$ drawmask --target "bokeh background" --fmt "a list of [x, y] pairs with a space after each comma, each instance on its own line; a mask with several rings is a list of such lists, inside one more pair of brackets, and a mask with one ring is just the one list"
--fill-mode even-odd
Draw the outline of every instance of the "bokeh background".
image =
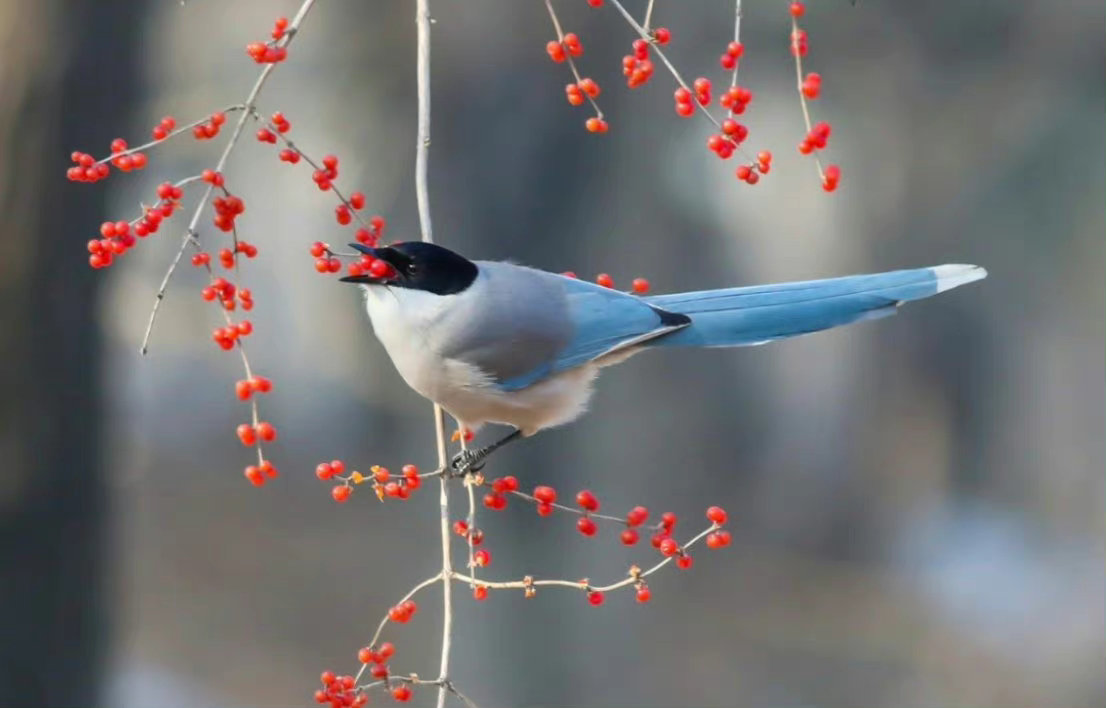
[[[803, 134], [793, 81], [785, 3], [746, 0], [742, 81], [754, 90], [750, 144], [776, 152], [773, 174], [751, 189], [703, 147], [707, 125], [674, 116], [668, 76], [627, 92], [618, 71], [633, 35], [613, 10], [560, 0], [561, 21], [583, 38], [583, 71], [600, 81], [612, 132], [593, 137], [562, 95], [569, 70], [544, 56], [551, 25], [540, 2], [434, 2], [431, 198], [438, 241], [478, 258], [513, 258], [548, 270], [650, 277], [656, 292], [801, 279], [957, 261], [989, 268], [987, 281], [905, 309], [898, 317], [754, 349], [651, 353], [604, 374], [587, 418], [502, 451], [491, 470], [570, 491], [587, 486], [615, 511], [638, 504], [679, 513], [689, 534], [712, 502], [730, 510], [734, 547], [652, 578], [653, 603], [638, 607], [628, 591], [594, 610], [574, 591], [495, 595], [478, 605], [459, 587], [453, 677], [480, 706], [1101, 706], [1106, 699], [1104, 400], [1104, 9], [1100, 2], [810, 2], [808, 67], [826, 77], [815, 115], [835, 125], [828, 158], [844, 167], [842, 188], [829, 198], [794, 145]], [[282, 432], [272, 451], [283, 478], [257, 491], [241, 479], [248, 457], [232, 433], [246, 413], [230, 392], [240, 364], [209, 341], [218, 315], [196, 295], [201, 275], [185, 267], [171, 285], [148, 358], [137, 354], [146, 316], [182, 225], [177, 221], [105, 273], [88, 270], [84, 245], [102, 219], [130, 217], [158, 183], [212, 165], [221, 145], [182, 139], [152, 152], [148, 170], [89, 187], [63, 180], [70, 149], [104, 153], [112, 137], [142, 138], [163, 113], [185, 122], [242, 99], [258, 71], [241, 50], [299, 4], [292, 0], [0, 1], [0, 323], [0, 549], [0, 705], [303, 706], [322, 668], [350, 669], [384, 609], [438, 566], [436, 492], [381, 505], [367, 491], [338, 507], [311, 474], [316, 461], [338, 456], [357, 466], [434, 463], [430, 405], [405, 388], [369, 331], [357, 291], [314, 273], [307, 244], [347, 239], [306, 168], [279, 164], [272, 148], [246, 139], [225, 174], [247, 205], [241, 235], [262, 249], [242, 274], [255, 293], [253, 363], [277, 383], [263, 410]], [[342, 156], [342, 186], [362, 189], [398, 239], [417, 234], [412, 182], [415, 129], [413, 2], [320, 0], [259, 102], [263, 111], [285, 110], [304, 149]], [[483, 518], [497, 577], [615, 578], [650, 554], [577, 535], [569, 518], [540, 519], [519, 505]], [[686, 74], [723, 78], [715, 62], [732, 29], [732, 2], [658, 3], [655, 22], [672, 28], [671, 56]], [[425, 594], [417, 620], [388, 635], [400, 646], [396, 669], [435, 675], [440, 597]], [[205, 228], [212, 249], [225, 237]]]

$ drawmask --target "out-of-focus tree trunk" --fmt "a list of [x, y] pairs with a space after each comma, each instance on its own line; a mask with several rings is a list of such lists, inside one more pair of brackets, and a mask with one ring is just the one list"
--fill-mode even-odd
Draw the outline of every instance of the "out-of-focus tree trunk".
[[0, 3], [0, 325], [0, 629], [0, 706], [89, 705], [100, 701], [107, 646], [108, 604], [105, 589], [106, 486], [101, 460], [100, 331], [96, 319], [98, 274], [88, 267], [83, 245], [103, 218], [104, 187], [67, 183], [64, 174], [72, 148], [106, 150], [110, 123], [122, 130], [134, 80], [138, 42], [109, 42], [110, 27], [135, 26], [142, 3], [40, 1]]

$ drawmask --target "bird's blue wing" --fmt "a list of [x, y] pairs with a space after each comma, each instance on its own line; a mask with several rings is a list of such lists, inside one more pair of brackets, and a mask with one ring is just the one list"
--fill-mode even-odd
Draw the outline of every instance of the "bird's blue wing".
[[572, 337], [553, 359], [522, 375], [498, 382], [497, 387], [508, 392], [525, 388], [549, 376], [584, 364], [627, 347], [652, 339], [688, 325], [691, 321], [687, 316], [668, 312], [650, 305], [639, 297], [587, 282], [562, 276], [554, 276], [562, 283], [569, 315], [574, 325]]

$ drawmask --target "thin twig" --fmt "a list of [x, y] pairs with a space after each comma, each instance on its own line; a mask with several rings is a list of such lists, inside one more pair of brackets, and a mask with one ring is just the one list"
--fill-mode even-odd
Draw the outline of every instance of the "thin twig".
[[[803, 86], [802, 63], [801, 55], [796, 38], [797, 33], [800, 29], [796, 18], [792, 15], [791, 20], [792, 33], [791, 38], [791, 47], [794, 59], [797, 83], [796, 85], [804, 120], [808, 135], [813, 131], [806, 98], [802, 90]], [[811, 155], [814, 159], [818, 173], [822, 181], [825, 182], [825, 174], [817, 150], [812, 150]]]
[[[643, 39], [651, 43], [653, 49], [679, 85], [694, 95], [693, 89], [683, 78], [670, 60], [644, 27], [638, 23], [622, 4], [619, 0], [610, 0], [611, 4], [616, 8], [635, 32]], [[692, 102], [707, 119], [717, 128], [721, 131], [721, 123], [708, 109], [695, 98]], [[736, 150], [747, 156], [742, 146], [737, 145]]]
[[[564, 34], [558, 18], [552, 5], [551, 0], [545, 0], [545, 4], [553, 24], [557, 36], [557, 40], [564, 48]], [[583, 79], [570, 53], [565, 46], [565, 56], [578, 86]], [[604, 114], [598, 104], [589, 92], [583, 91], [584, 94], [596, 112], [596, 118], [603, 119]]]
[[[734, 42], [740, 44], [740, 34], [742, 15], [742, 0], [735, 0]], [[732, 72], [731, 83], [731, 89], [738, 85], [738, 74], [741, 64], [740, 59], [738, 59]], [[731, 105], [729, 112], [731, 118], [734, 114]]]
[[[161, 145], [170, 139], [185, 132], [189, 131], [196, 126], [210, 121], [212, 116], [206, 116], [186, 124], [179, 126], [167, 133], [164, 138], [150, 141], [141, 145], [130, 147], [118, 153], [114, 153], [99, 160], [94, 164], [107, 163], [119, 157], [130, 155]], [[242, 110], [247, 107], [242, 104], [234, 104], [218, 111], [224, 114]]]
[[[190, 220], [179, 248], [160, 284], [142, 341], [141, 354], [148, 354], [148, 345], [156, 318], [170, 281], [190, 241], [196, 238], [196, 229], [201, 215], [214, 190], [214, 184], [209, 184], [196, 207]], [[276, 63], [269, 63], [261, 71], [245, 101], [241, 105], [245, 108], [235, 125], [231, 135], [213, 170], [217, 172], [222, 172], [242, 133], [243, 128], [265, 83], [275, 67]], [[288, 46], [294, 38], [301, 22], [314, 4], [316, 0], [304, 0], [277, 46]]]
[[654, 8], [654, 0], [649, 0], [643, 23], [643, 27], [647, 30], [651, 30], [651, 21]]
[[[491, 581], [483, 580], [477, 581], [469, 576], [454, 572], [453, 578], [463, 582], [468, 582], [492, 589], [525, 589], [540, 586], [560, 586], [589, 591], [607, 592], [634, 584], [639, 580], [653, 574], [671, 562], [676, 556], [669, 556], [648, 569], [643, 571], [632, 569], [628, 577], [622, 580], [603, 586], [595, 586], [586, 581], [572, 581], [560, 579], [548, 579], [540, 580], [528, 579], [513, 581]], [[690, 548], [707, 535], [720, 527], [712, 524], [681, 546], [685, 549]]]
[[[431, 110], [430, 79], [430, 29], [431, 19], [427, 0], [416, 0], [418, 128], [416, 147], [415, 188], [421, 234], [423, 242], [434, 242], [428, 192], [428, 153], [431, 142], [430, 129]], [[443, 614], [440, 663], [438, 679], [440, 683], [436, 704], [438, 708], [444, 708], [448, 692], [450, 655], [452, 634], [452, 591], [451, 534], [449, 514], [448, 478], [444, 475], [439, 479], [440, 529], [442, 553]], [[439, 468], [446, 469], [447, 465], [444, 412], [440, 405], [435, 404], [434, 411], [436, 442]]]
[[[438, 573], [431, 577], [426, 579], [415, 586], [404, 595], [396, 604], [397, 606], [410, 599], [421, 590], [443, 579], [442, 573]], [[368, 646], [372, 647], [376, 646], [385, 627], [390, 622], [390, 615], [386, 612], [377, 627]], [[367, 668], [367, 664], [363, 664], [354, 679], [359, 680], [362, 675]]]

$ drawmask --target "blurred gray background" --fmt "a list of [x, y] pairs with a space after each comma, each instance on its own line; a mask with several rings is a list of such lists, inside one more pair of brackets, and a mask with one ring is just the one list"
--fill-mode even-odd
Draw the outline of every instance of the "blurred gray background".
[[[667, 75], [632, 93], [623, 87], [619, 63], [634, 36], [612, 8], [558, 1], [562, 23], [583, 38], [582, 70], [599, 81], [612, 132], [594, 137], [562, 96], [569, 72], [543, 52], [553, 33], [541, 2], [434, 2], [432, 204], [438, 241], [477, 258], [511, 258], [549, 270], [650, 277], [656, 292], [812, 278], [951, 262], [986, 265], [987, 281], [905, 309], [898, 317], [754, 349], [651, 353], [604, 374], [588, 417], [505, 450], [489, 469], [568, 492], [589, 486], [612, 511], [639, 504], [680, 514], [689, 533], [712, 502], [729, 509], [735, 544], [725, 552], [698, 553], [695, 569], [654, 575], [652, 604], [641, 608], [626, 591], [594, 610], [576, 592], [543, 591], [534, 601], [503, 592], [478, 605], [459, 587], [453, 677], [479, 705], [1098, 706], [1106, 700], [1104, 401], [1104, 14], [1101, 2], [809, 2], [810, 69], [825, 77], [814, 115], [835, 125], [827, 157], [845, 170], [840, 192], [828, 198], [794, 146], [803, 133], [793, 81], [785, 3], [746, 0], [742, 82], [754, 90], [750, 145], [775, 151], [773, 174], [751, 189], [704, 148], [707, 124], [675, 117]], [[185, 122], [242, 99], [258, 70], [241, 49], [298, 6], [293, 0], [77, 2], [0, 3], [0, 199], [6, 223], [1, 245], [0, 514], [4, 553], [0, 574], [0, 705], [305, 705], [322, 669], [352, 670], [382, 611], [438, 566], [436, 491], [382, 506], [366, 490], [339, 507], [311, 473], [316, 462], [338, 456], [358, 466], [434, 463], [430, 405], [405, 388], [370, 332], [356, 290], [314, 274], [307, 244], [348, 239], [304, 165], [291, 169], [251, 138], [242, 143], [225, 174], [247, 205], [240, 233], [262, 251], [242, 272], [255, 294], [253, 364], [277, 383], [263, 410], [282, 432], [272, 451], [283, 478], [257, 491], [241, 479], [248, 456], [232, 434], [247, 412], [230, 393], [240, 365], [209, 342], [217, 313], [196, 295], [201, 275], [186, 266], [171, 286], [148, 358], [137, 353], [148, 310], [183, 224], [179, 219], [106, 272], [89, 271], [83, 246], [104, 218], [129, 218], [159, 183], [213, 165], [220, 145], [181, 139], [153, 152], [146, 171], [92, 186], [64, 182], [70, 149], [104, 152], [113, 136], [141, 139], [165, 112]], [[412, 183], [415, 130], [413, 2], [320, 0], [260, 101], [262, 111], [284, 110], [305, 150], [342, 156], [341, 186], [363, 190], [396, 239], [417, 235]], [[518, 507], [482, 517], [495, 561], [489, 575], [613, 579], [652, 554], [622, 548], [612, 533], [584, 540], [567, 520]], [[724, 80], [716, 61], [731, 32], [733, 3], [659, 1], [654, 23], [672, 28], [671, 56], [686, 73]], [[425, 594], [416, 620], [387, 635], [400, 646], [395, 669], [435, 675], [440, 596]], [[225, 237], [203, 230], [215, 249]]]

